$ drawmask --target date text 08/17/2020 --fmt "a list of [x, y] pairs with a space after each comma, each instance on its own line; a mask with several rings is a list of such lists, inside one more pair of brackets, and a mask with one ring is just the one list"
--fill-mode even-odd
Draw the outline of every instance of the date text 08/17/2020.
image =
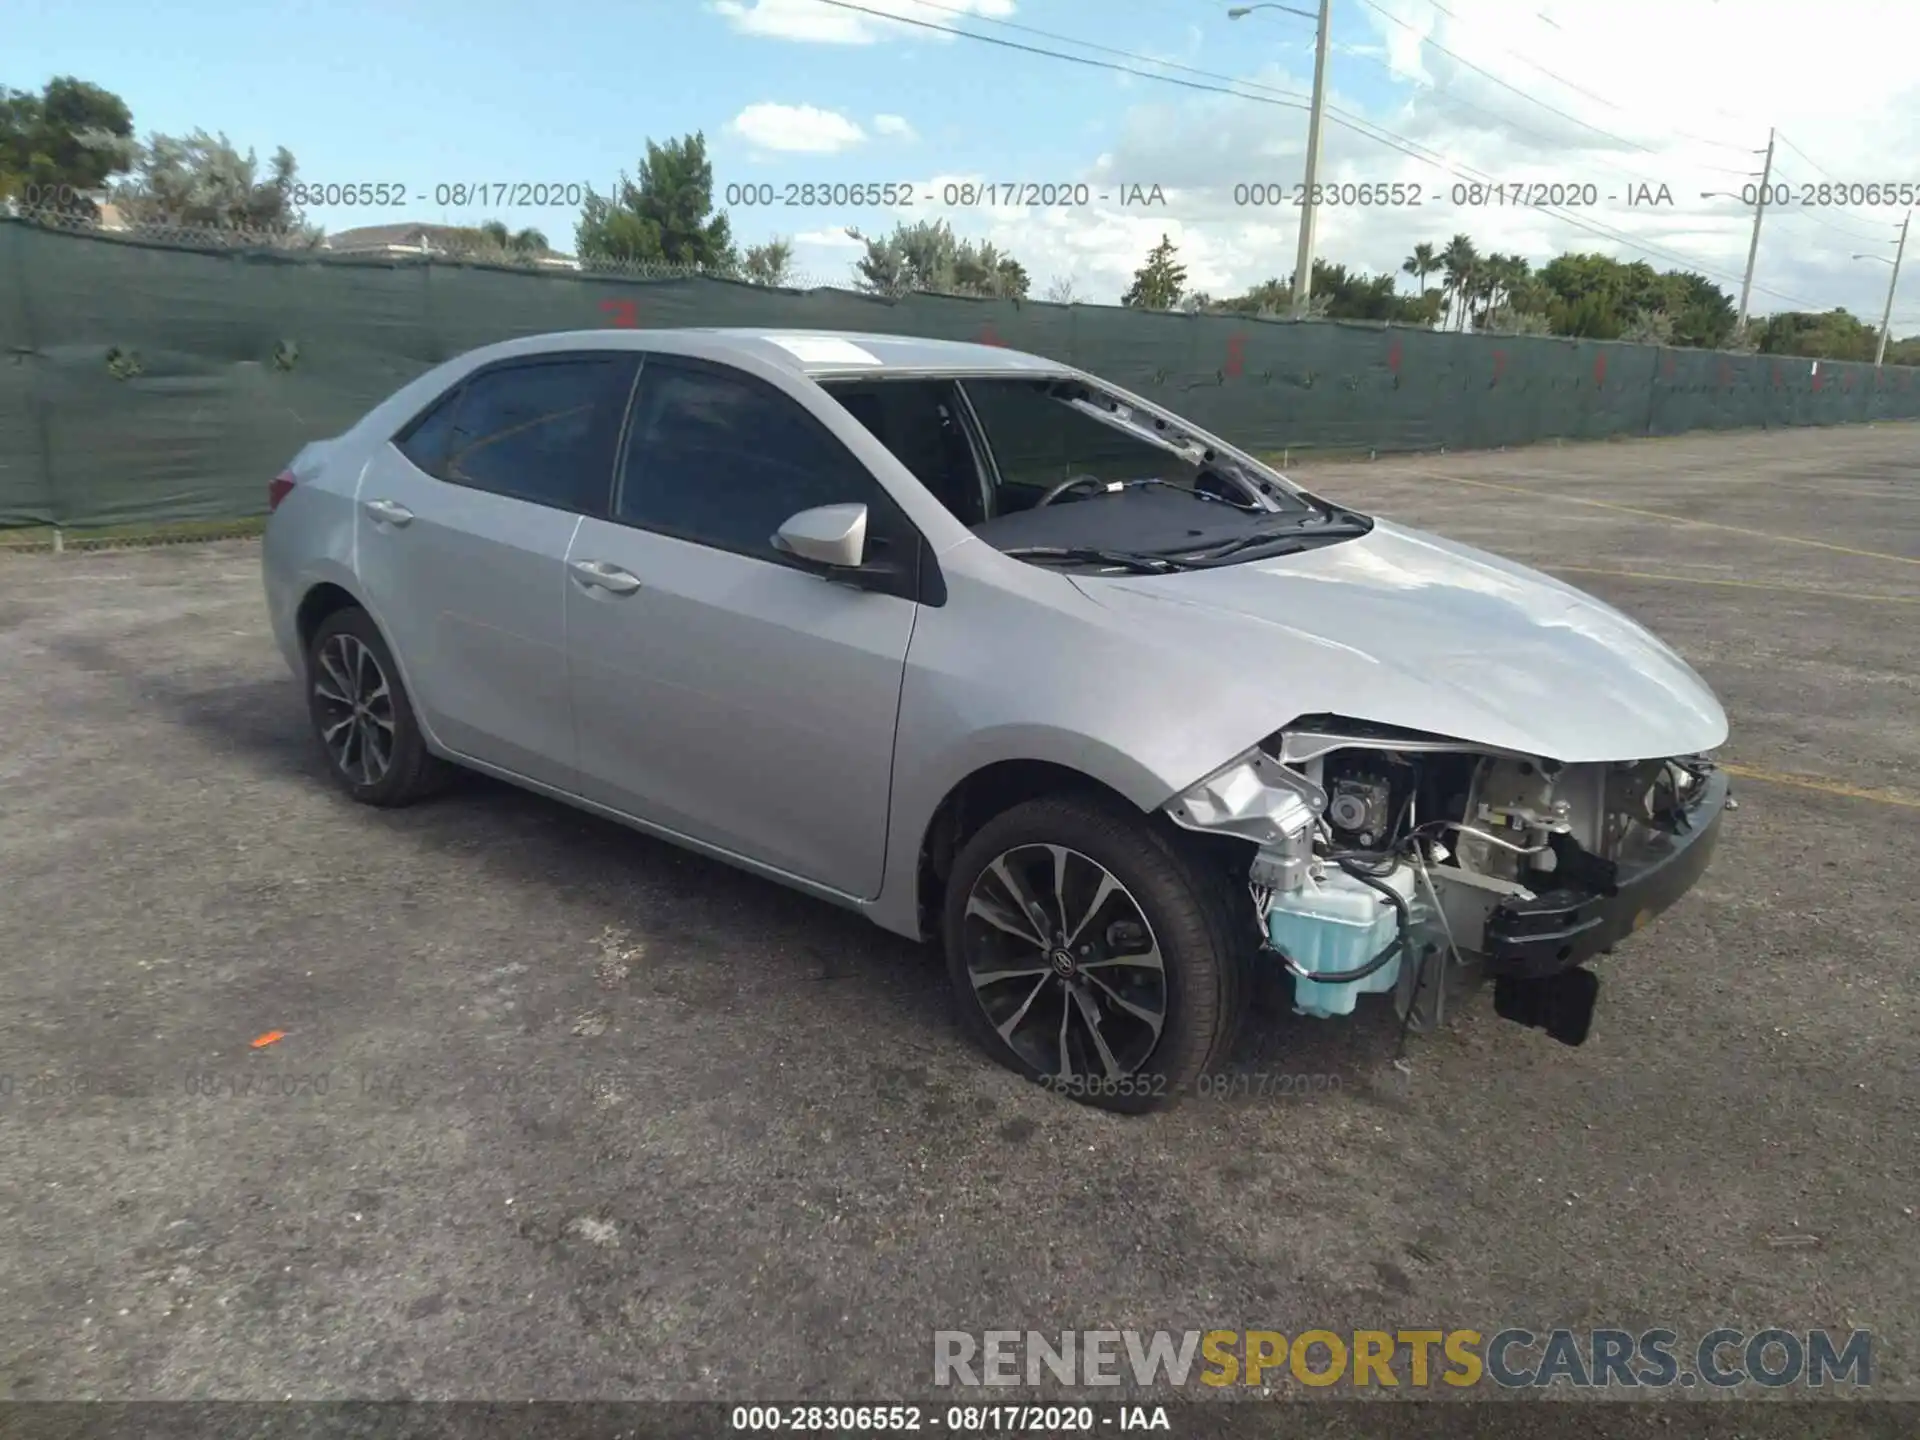
[[[948, 181], [939, 184], [889, 180], [840, 182], [744, 182], [725, 185], [719, 200], [724, 208], [991, 208], [1052, 209], [1083, 208], [1098, 204], [1129, 208], [1165, 209], [1188, 193], [1183, 187], [1144, 182], [1026, 181]], [[1450, 187], [1384, 182], [1331, 182], [1311, 187], [1315, 205], [1350, 208], [1537, 206], [1591, 207], [1610, 202], [1633, 206], [1674, 204], [1669, 186], [1644, 183], [1603, 187], [1593, 182], [1455, 183]], [[618, 184], [603, 191], [582, 181], [455, 181], [420, 187], [391, 181], [293, 182], [288, 193], [293, 205], [377, 209], [429, 203], [442, 208], [509, 207], [582, 207], [589, 195], [618, 195]], [[1299, 182], [1247, 181], [1230, 186], [1231, 203], [1242, 208], [1296, 208], [1306, 204], [1310, 189]]]
[[[720, 203], [727, 208], [978, 208], [1045, 209], [1082, 208], [1098, 204], [1129, 208], [1167, 209], [1176, 201], [1194, 198], [1194, 188], [1142, 182], [1026, 181], [992, 182], [950, 181], [939, 184], [896, 181], [731, 183], [722, 188]], [[1592, 181], [1462, 182], [1441, 186], [1398, 181], [1334, 182], [1313, 185], [1273, 180], [1236, 182], [1226, 189], [1233, 205], [1242, 208], [1299, 208], [1309, 202], [1328, 207], [1369, 209], [1434, 207], [1481, 208], [1490, 206], [1591, 208], [1607, 204], [1660, 207], [1677, 204], [1672, 187], [1655, 182], [1604, 185]]]
[[855, 1433], [935, 1431], [958, 1434], [1061, 1433], [1140, 1430], [1169, 1431], [1173, 1428], [1164, 1406], [1128, 1404], [1111, 1405], [1010, 1403], [991, 1405], [926, 1406], [911, 1404], [818, 1404], [733, 1406], [728, 1417], [729, 1430]]
[[[1556, 179], [1511, 181], [1468, 180], [1442, 185], [1403, 181], [1339, 181], [1313, 184], [1272, 180], [1240, 181], [1226, 188], [1234, 207], [1270, 209], [1297, 208], [1307, 205], [1353, 209], [1432, 208], [1674, 208], [1688, 192], [1665, 181]], [[923, 183], [895, 181], [733, 183], [723, 188], [721, 203], [728, 208], [972, 208], [1063, 209], [1103, 204], [1129, 208], [1162, 208], [1193, 197], [1196, 187], [1138, 182], [1032, 181]], [[1844, 182], [1769, 186], [1763, 200], [1769, 205], [1813, 207], [1909, 206], [1920, 202], [1920, 181], [1910, 182]], [[1745, 207], [1762, 203], [1761, 187], [1749, 182], [1736, 197], [1716, 191], [1699, 191], [1700, 200], [1737, 199]], [[1220, 186], [1204, 188], [1217, 196]]]
[[395, 208], [412, 204], [429, 204], [443, 208], [498, 207], [502, 208], [583, 207], [589, 195], [618, 192], [596, 190], [590, 183], [575, 181], [489, 181], [476, 179], [415, 186], [400, 180], [328, 182], [295, 181], [287, 187], [288, 200], [296, 207], [321, 206], [363, 209]]
[[[875, 181], [841, 182], [755, 182], [726, 184], [720, 198], [726, 208], [971, 208], [1066, 209], [1096, 205], [1161, 209], [1190, 196], [1194, 187], [1139, 182], [1033, 181]], [[1653, 181], [1608, 182], [1570, 180], [1458, 181], [1446, 186], [1406, 181], [1343, 181], [1314, 184], [1273, 180], [1239, 181], [1226, 188], [1236, 208], [1297, 209], [1307, 205], [1353, 209], [1434, 208], [1669, 208], [1679, 203], [1672, 185]], [[581, 208], [591, 195], [619, 195], [619, 183], [602, 190], [582, 181], [453, 181], [418, 187], [399, 180], [295, 183], [287, 189], [292, 204], [370, 210], [425, 203], [444, 208]], [[1909, 206], [1920, 202], [1919, 180], [1792, 184], [1744, 185], [1737, 196], [1704, 190], [1699, 197], [1798, 208]], [[28, 186], [21, 199], [30, 206], [55, 207], [75, 203], [71, 187]]]

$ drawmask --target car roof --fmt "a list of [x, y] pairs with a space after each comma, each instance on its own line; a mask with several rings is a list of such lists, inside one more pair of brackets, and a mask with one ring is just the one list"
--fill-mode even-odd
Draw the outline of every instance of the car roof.
[[727, 327], [685, 327], [656, 329], [596, 329], [545, 333], [497, 343], [477, 352], [475, 358], [488, 361], [557, 350], [602, 349], [641, 349], [721, 360], [748, 355], [816, 379], [860, 376], [891, 378], [917, 374], [964, 375], [1009, 374], [1066, 375], [1079, 373], [1070, 365], [995, 345], [860, 331]]

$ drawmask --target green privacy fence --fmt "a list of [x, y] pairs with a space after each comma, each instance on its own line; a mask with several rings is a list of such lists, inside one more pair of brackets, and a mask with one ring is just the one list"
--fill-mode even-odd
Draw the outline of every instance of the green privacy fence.
[[1714, 429], [1920, 418], [1920, 370], [1548, 338], [1462, 335], [1343, 322], [1299, 322], [919, 295], [890, 299], [831, 289], [784, 290], [703, 278], [653, 280], [418, 260], [375, 260], [155, 244], [0, 220], [0, 525], [136, 525], [243, 518], [263, 511], [266, 483], [304, 442], [337, 433], [398, 386], [437, 362], [488, 342], [547, 331], [605, 326], [726, 325], [850, 329], [987, 341], [1069, 361], [1155, 400], [1255, 452], [1462, 449]]

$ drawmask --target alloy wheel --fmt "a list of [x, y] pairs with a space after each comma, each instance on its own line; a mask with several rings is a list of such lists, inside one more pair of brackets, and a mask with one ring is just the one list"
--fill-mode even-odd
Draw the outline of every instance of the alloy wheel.
[[380, 782], [394, 762], [395, 720], [392, 686], [370, 647], [354, 635], [341, 632], [328, 637], [316, 656], [317, 670], [313, 680], [321, 738], [335, 764], [348, 779], [367, 786]]
[[1080, 851], [1056, 844], [1028, 844], [1004, 851], [979, 873], [968, 896], [963, 927], [965, 961], [973, 996], [1004, 1043], [1043, 1076], [1121, 1078], [1137, 1072], [1154, 1052], [1167, 1019], [1169, 997], [1166, 969], [1155, 935], [1136, 899], [1112, 873]]

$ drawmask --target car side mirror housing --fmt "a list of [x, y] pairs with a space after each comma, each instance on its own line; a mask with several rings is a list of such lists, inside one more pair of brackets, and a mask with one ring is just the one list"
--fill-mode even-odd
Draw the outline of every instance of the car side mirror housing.
[[853, 570], [861, 567], [865, 558], [869, 508], [863, 503], [842, 503], [812, 508], [793, 515], [780, 526], [773, 540], [774, 547], [806, 561], [839, 570]]

